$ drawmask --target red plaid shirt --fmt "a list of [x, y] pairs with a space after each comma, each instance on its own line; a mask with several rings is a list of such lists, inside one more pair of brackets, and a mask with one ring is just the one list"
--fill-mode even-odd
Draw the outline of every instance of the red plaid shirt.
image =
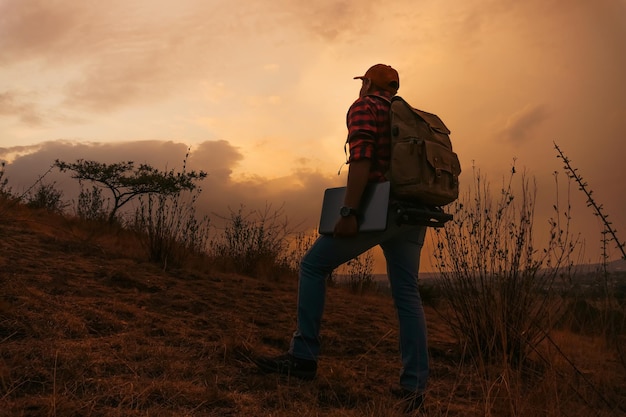
[[369, 182], [381, 182], [386, 180], [385, 175], [389, 168], [390, 162], [390, 153], [391, 131], [389, 112], [391, 95], [387, 96], [382, 93], [378, 95], [367, 95], [356, 100], [351, 106], [347, 114], [348, 141], [349, 147], [349, 162], [365, 159], [370, 159], [372, 163], [369, 176]]

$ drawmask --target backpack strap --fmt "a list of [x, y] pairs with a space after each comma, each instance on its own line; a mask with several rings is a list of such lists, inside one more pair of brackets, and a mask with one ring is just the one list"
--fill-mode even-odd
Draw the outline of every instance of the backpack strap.
[[418, 225], [436, 228], [443, 227], [445, 223], [453, 219], [453, 215], [445, 212], [441, 207], [432, 206], [428, 206], [420, 203], [395, 200], [391, 206], [396, 215], [396, 223], [399, 225], [405, 224], [412, 225]]

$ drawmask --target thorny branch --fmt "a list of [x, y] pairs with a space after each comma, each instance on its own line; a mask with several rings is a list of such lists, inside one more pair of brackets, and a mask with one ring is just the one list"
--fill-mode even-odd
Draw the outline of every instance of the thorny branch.
[[583, 180], [582, 176], [578, 174], [578, 169], [574, 168], [571, 163], [569, 158], [567, 158], [557, 144], [554, 141], [554, 146], [558, 153], [557, 157], [563, 160], [565, 169], [568, 173], [569, 177], [575, 180], [578, 184], [580, 190], [584, 192], [587, 198], [587, 206], [592, 207], [595, 212], [595, 215], [601, 219], [604, 225], [606, 232], [611, 235], [611, 239], [615, 242], [622, 255], [622, 259], [626, 260], [626, 252], [624, 243], [620, 242], [617, 236], [617, 231], [612, 227], [612, 223], [608, 219], [608, 215], [604, 214], [602, 210], [603, 209], [603, 205], [596, 202], [592, 196], [593, 191], [588, 189], [588, 183]]

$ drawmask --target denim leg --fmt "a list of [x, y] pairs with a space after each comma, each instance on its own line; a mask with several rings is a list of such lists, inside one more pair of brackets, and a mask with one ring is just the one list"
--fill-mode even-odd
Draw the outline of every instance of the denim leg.
[[427, 344], [427, 332], [424, 312], [418, 288], [418, 276], [420, 257], [426, 231], [426, 227], [408, 227], [405, 232], [397, 235], [381, 244], [387, 263], [387, 271], [394, 301], [399, 319], [400, 347], [402, 362], [402, 368], [400, 376], [400, 383], [402, 387], [413, 391], [423, 391], [426, 387], [429, 371]]
[[330, 273], [339, 266], [366, 251], [377, 244], [380, 239], [381, 233], [363, 234], [353, 238], [334, 238], [330, 236], [320, 236], [302, 258], [300, 266], [297, 317], [297, 328], [292, 337], [289, 353], [299, 358], [311, 360], [317, 360], [319, 354], [320, 344], [319, 340], [320, 328], [325, 301], [326, 280]]
[[300, 268], [297, 313], [298, 321], [297, 328], [292, 337], [289, 353], [301, 359], [317, 360], [320, 348], [319, 334], [325, 301], [326, 278], [337, 267], [378, 244], [382, 247], [387, 263], [387, 270], [399, 321], [400, 331], [400, 347], [403, 367], [400, 376], [400, 385], [406, 389], [423, 391], [426, 387], [429, 371], [425, 317], [417, 284], [417, 277], [419, 269], [420, 254], [425, 238], [426, 228], [417, 226], [398, 226], [390, 220], [388, 229], [384, 232], [361, 234], [355, 238], [339, 239], [328, 236], [321, 236], [303, 257]]

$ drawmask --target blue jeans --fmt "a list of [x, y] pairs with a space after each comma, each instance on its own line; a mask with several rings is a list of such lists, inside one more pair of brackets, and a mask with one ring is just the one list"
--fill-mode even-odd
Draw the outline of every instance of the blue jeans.
[[380, 232], [362, 233], [353, 238], [334, 238], [330, 236], [320, 236], [303, 257], [300, 267], [297, 316], [297, 328], [292, 337], [289, 353], [298, 358], [313, 360], [317, 360], [320, 348], [319, 334], [325, 301], [326, 279], [334, 269], [377, 245], [381, 245], [387, 264], [387, 272], [399, 321], [400, 351], [403, 364], [400, 375], [400, 385], [405, 389], [423, 391], [426, 387], [429, 370], [427, 346], [427, 333], [424, 313], [417, 282], [421, 249], [424, 242], [426, 226], [396, 225], [391, 212], [386, 231]]

